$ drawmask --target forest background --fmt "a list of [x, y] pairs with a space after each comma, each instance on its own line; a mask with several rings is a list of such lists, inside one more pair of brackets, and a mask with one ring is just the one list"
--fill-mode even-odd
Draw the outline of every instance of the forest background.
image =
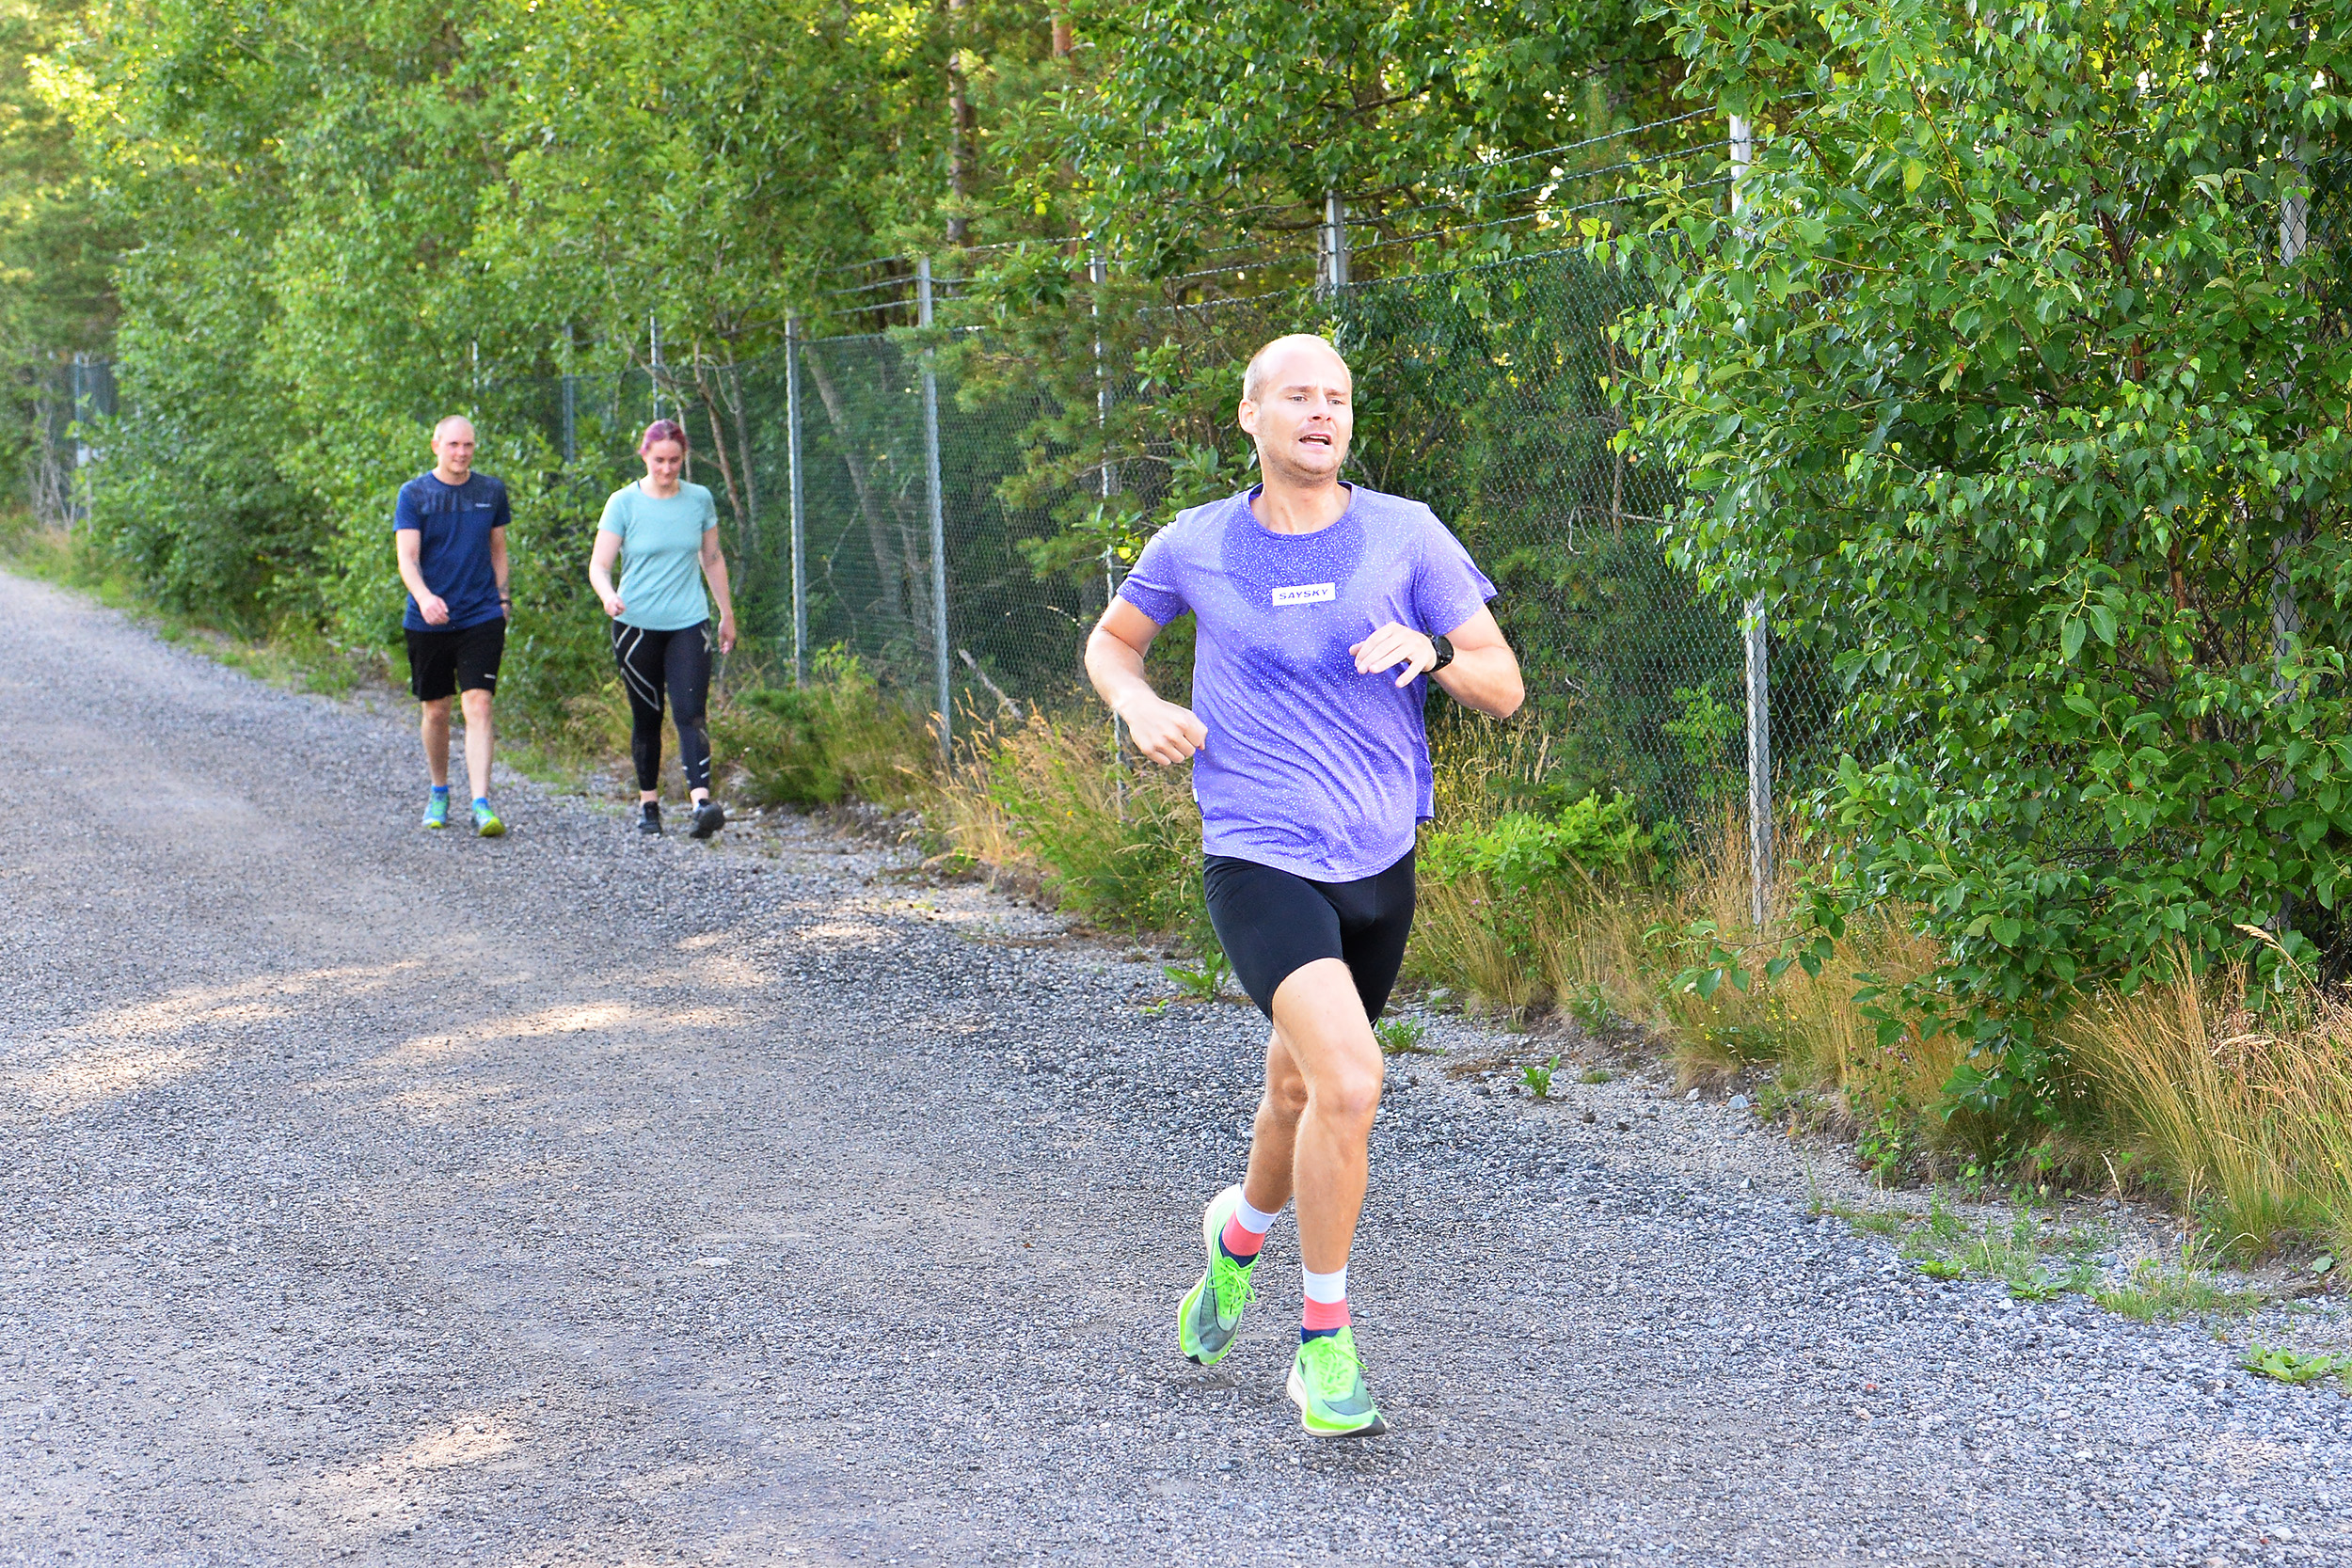
[[[1313, 230], [1328, 192], [1394, 243], [1375, 271], [1434, 276], [1547, 252], [1627, 286], [1590, 336], [1608, 359], [1577, 394], [1617, 409], [1615, 452], [1684, 483], [1658, 537], [1697, 601], [1788, 603], [1791, 653], [1838, 673], [1842, 753], [1788, 809], [1791, 845], [1759, 922], [1738, 838], [1699, 809], [1668, 822], [1544, 730], [1440, 727], [1445, 814], [1422, 851], [1439, 869], [1413, 961], [1422, 986], [1525, 1020], [1549, 1008], [1662, 1028], [1689, 1084], [1743, 1084], [1793, 1126], [1829, 1119], [1883, 1173], [2166, 1183], [2241, 1252], [2352, 1243], [2352, 1053], [2320, 979], [2344, 943], [2333, 902], [2352, 828], [2339, 502], [2346, 378], [2327, 243], [2281, 252], [2281, 215], [2334, 177], [2344, 19], [2330, 12], [2121, 0], [2094, 8], [1588, 3], [726, 0], [684, 14], [580, 0], [220, 5], [189, 0], [0, 0], [0, 349], [25, 456], [56, 366], [78, 354], [110, 358], [123, 399], [67, 553], [172, 615], [330, 660], [388, 649], [386, 498], [423, 465], [422, 430], [452, 407], [486, 414], [484, 463], [515, 489], [521, 626], [512, 711], [545, 746], [609, 747], [616, 705], [576, 562], [624, 448], [565, 465], [515, 401], [555, 377], [649, 370], [689, 385], [773, 355], [793, 317], [818, 334], [850, 325], [843, 279], [902, 280], [917, 256], [951, 277], [966, 392], [1030, 381], [1058, 399], [1014, 488], [1063, 495], [1025, 554], [1041, 578], [1125, 552], [1168, 508], [1232, 487], [1247, 455], [1215, 418], [1236, 364], [1133, 325], [1234, 291], [1227, 245], [1302, 241], [1255, 279], [1311, 297]], [[1182, 785], [1112, 762], [1097, 729], [1041, 710], [983, 730], [948, 768], [923, 762], [922, 722], [838, 662], [820, 689], [736, 704], [724, 729], [755, 790], [916, 806], [959, 852], [1025, 871], [1095, 919], [1192, 931], [1207, 975]], [[1702, 691], [1659, 723], [1719, 760], [1738, 722]], [[1107, 333], [1140, 394], [1098, 422], [1087, 349]], [[1563, 184], [1602, 180], [1634, 202], [1603, 223], [1548, 214]], [[1730, 221], [1724, 115], [1756, 128], [1750, 206]], [[1073, 500], [1071, 478], [1112, 467], [1159, 477]], [[1513, 310], [1450, 292], [1485, 331]]]

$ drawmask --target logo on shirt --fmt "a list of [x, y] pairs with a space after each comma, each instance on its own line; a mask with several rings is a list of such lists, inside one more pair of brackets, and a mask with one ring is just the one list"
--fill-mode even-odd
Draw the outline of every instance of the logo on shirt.
[[1271, 594], [1272, 605], [1277, 608], [1288, 606], [1336, 601], [1336, 585], [1330, 582], [1275, 587]]

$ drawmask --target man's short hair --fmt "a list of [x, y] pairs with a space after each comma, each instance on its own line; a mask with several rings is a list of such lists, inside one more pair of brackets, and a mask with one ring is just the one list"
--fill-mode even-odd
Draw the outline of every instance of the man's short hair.
[[1320, 344], [1341, 361], [1343, 369], [1348, 369], [1344, 358], [1328, 340], [1314, 334], [1288, 334], [1268, 341], [1256, 352], [1246, 367], [1243, 387], [1243, 400], [1254, 403], [1258, 401], [1266, 366], [1277, 351], [1288, 345], [1304, 341]]
[[470, 432], [473, 428], [470, 420], [466, 415], [453, 413], [444, 416], [435, 426], [432, 433], [432, 439], [437, 443], [444, 437], [444, 434], [453, 424], [465, 424]]

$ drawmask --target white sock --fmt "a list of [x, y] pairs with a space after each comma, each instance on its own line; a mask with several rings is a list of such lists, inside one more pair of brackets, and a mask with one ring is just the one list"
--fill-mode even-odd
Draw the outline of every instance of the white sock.
[[1346, 1300], [1347, 1266], [1332, 1272], [1319, 1274], [1311, 1270], [1305, 1270], [1302, 1265], [1305, 1296], [1307, 1300], [1328, 1305], [1342, 1304]]
[[1251, 1205], [1245, 1195], [1241, 1197], [1233, 1218], [1242, 1228], [1257, 1236], [1264, 1236], [1279, 1216], [1279, 1212], [1271, 1213], [1260, 1211]]

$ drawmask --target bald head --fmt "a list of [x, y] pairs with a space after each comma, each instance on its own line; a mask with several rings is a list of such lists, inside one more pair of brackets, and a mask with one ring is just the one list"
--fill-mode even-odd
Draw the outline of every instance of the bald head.
[[463, 485], [469, 476], [476, 445], [476, 434], [469, 420], [462, 415], [449, 415], [440, 420], [434, 428], [432, 446], [437, 460], [435, 472], [445, 483]]
[[1320, 337], [1302, 334], [1279, 338], [1257, 352], [1245, 373], [1244, 396], [1238, 410], [1238, 422], [1257, 445], [1262, 472], [1268, 483], [1327, 491], [1333, 485], [1345, 460], [1353, 426], [1351, 372], [1331, 344]]
[[1320, 335], [1293, 333], [1264, 343], [1246, 367], [1242, 399], [1251, 403], [1261, 402], [1268, 389], [1287, 385], [1325, 386], [1333, 383], [1335, 369], [1337, 385], [1352, 388], [1352, 372], [1332, 344]]

